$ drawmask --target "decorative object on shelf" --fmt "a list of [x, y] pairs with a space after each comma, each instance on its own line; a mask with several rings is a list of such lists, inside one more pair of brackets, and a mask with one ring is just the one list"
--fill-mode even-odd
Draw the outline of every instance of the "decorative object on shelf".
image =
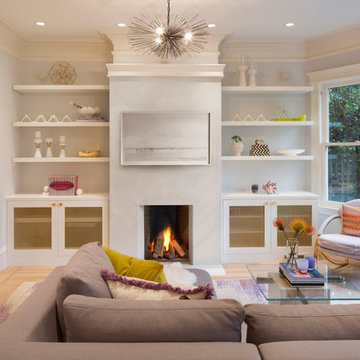
[[277, 184], [274, 182], [268, 181], [267, 183], [262, 186], [262, 188], [266, 193], [267, 194], [274, 194], [276, 192], [277, 188]]
[[306, 119], [306, 115], [303, 114], [299, 116], [299, 121], [306, 121], [307, 117]]
[[261, 139], [256, 139], [255, 142], [255, 144], [251, 146], [250, 152], [250, 156], [270, 156], [270, 151], [268, 145], [264, 143], [265, 142]]
[[304, 219], [299, 218], [295, 218], [289, 222], [289, 226], [290, 230], [293, 234], [293, 237], [289, 237], [285, 230], [284, 220], [279, 217], [274, 219], [273, 224], [278, 230], [283, 232], [286, 238], [287, 250], [286, 248], [287, 260], [286, 267], [297, 268], [296, 260], [298, 252], [298, 239], [301, 234], [305, 233], [311, 236], [315, 233], [315, 228], [307, 223]]
[[78, 176], [76, 175], [57, 175], [53, 176], [49, 176], [49, 194], [52, 196], [56, 196], [63, 195], [67, 196], [76, 195], [76, 192], [78, 188]]
[[30, 117], [26, 114], [27, 115], [23, 115], [25, 116], [21, 119], [21, 122], [31, 122], [32, 121]]
[[62, 135], [61, 137], [60, 135], [60, 140], [59, 144], [60, 148], [60, 152], [59, 157], [62, 158], [66, 157], [65, 146], [66, 148], [66, 137]]
[[43, 187], [42, 196], [49, 196], [50, 187], [47, 185]]
[[97, 116], [97, 117], [94, 115], [98, 115], [100, 112], [100, 107], [98, 106], [94, 107], [88, 106], [82, 106], [74, 102], [70, 102], [69, 104], [74, 108], [77, 109], [80, 114], [80, 119], [78, 120], [103, 120], [103, 119]]
[[241, 64], [239, 67], [240, 76], [239, 77], [239, 85], [242, 86], [247, 86], [246, 75], [246, 71], [248, 68], [248, 67], [245, 63], [245, 54], [242, 54], [241, 59]]
[[83, 190], [80, 188], [79, 187], [76, 191], [76, 195], [80, 196], [83, 195]]
[[66, 61], [58, 61], [53, 64], [50, 69], [48, 74], [50, 79], [53, 84], [58, 85], [70, 85], [74, 83], [77, 77], [77, 75], [75, 69], [71, 64]]
[[299, 258], [297, 259], [296, 260], [296, 265], [298, 270], [302, 273], [307, 273], [309, 266], [308, 260], [304, 258]]
[[70, 117], [67, 115], [65, 115], [61, 121], [64, 122], [71, 122], [72, 121]]
[[280, 149], [276, 150], [276, 152], [284, 156], [297, 156], [297, 155], [305, 152], [305, 149]]
[[239, 115], [237, 114], [233, 117], [232, 121], [242, 121]]
[[59, 122], [59, 120], [53, 113], [53, 116], [52, 114], [48, 120], [48, 122]]
[[38, 115], [34, 121], [37, 122], [45, 122], [47, 121], [44, 115], [43, 114], [39, 114], [41, 115]]
[[251, 192], [255, 194], [258, 193], [258, 184], [252, 184], [251, 187]]
[[47, 149], [46, 152], [46, 157], [53, 157], [53, 155], [51, 147], [53, 139], [51, 138], [46, 138]]
[[271, 120], [276, 121], [306, 121], [306, 115], [301, 115], [298, 117], [291, 117], [289, 112], [285, 105], [281, 104], [278, 107], [278, 113], [276, 117]]
[[233, 135], [231, 139], [232, 139], [231, 150], [234, 156], [240, 156], [244, 149], [244, 146], [241, 137], [237, 135]]
[[266, 119], [261, 113], [256, 119], [255, 121], [266, 121]]
[[99, 157], [100, 155], [100, 150], [79, 150], [78, 152], [78, 156], [81, 157]]
[[167, 15], [166, 20], [157, 15], [153, 18], [142, 15], [135, 17], [133, 21], [129, 27], [128, 36], [130, 46], [134, 49], [142, 52], [146, 54], [153, 54], [165, 60], [172, 58], [178, 58], [185, 54], [189, 55], [193, 51], [198, 53], [205, 48], [208, 27], [205, 20], [200, 19], [198, 15], [193, 16], [188, 19], [182, 16], [174, 15], [170, 15], [170, 0], [167, 0]]
[[308, 260], [308, 270], [313, 270], [315, 267], [316, 261], [315, 263], [315, 258], [310, 256], [306, 256], [303, 258]]
[[243, 120], [244, 121], [254, 121], [254, 119], [249, 113], [248, 116], [247, 114]]
[[34, 142], [36, 147], [35, 150], [34, 157], [37, 158], [41, 158], [42, 156], [40, 148], [40, 146], [42, 142], [41, 137], [41, 133], [40, 131], [36, 131], [35, 133], [35, 137]]
[[255, 75], [257, 74], [257, 70], [254, 67], [254, 63], [255, 62], [251, 61], [251, 65], [247, 72], [249, 75], [249, 82], [248, 86], [251, 87], [255, 87], [256, 85]]

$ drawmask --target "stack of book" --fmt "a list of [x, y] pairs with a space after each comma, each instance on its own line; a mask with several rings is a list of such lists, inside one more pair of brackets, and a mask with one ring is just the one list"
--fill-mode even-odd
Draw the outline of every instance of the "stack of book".
[[279, 269], [280, 273], [287, 279], [290, 284], [295, 286], [312, 285], [324, 285], [325, 279], [321, 273], [315, 269], [309, 270], [305, 273], [300, 272], [299, 270], [290, 268], [286, 266], [286, 263], [279, 263]]

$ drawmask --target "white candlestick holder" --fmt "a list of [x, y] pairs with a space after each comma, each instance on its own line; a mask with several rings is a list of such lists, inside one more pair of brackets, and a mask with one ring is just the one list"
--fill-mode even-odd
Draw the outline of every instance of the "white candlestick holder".
[[66, 145], [67, 144], [63, 143], [58, 144], [60, 145], [60, 152], [59, 157], [62, 158], [66, 157], [66, 154], [65, 149]]
[[46, 138], [47, 149], [46, 152], [46, 157], [53, 157], [53, 155], [51, 147], [53, 139], [51, 138]]
[[247, 86], [246, 75], [246, 71], [248, 68], [249, 67], [245, 64], [241, 64], [239, 67], [240, 76], [239, 79], [239, 85], [242, 86]]

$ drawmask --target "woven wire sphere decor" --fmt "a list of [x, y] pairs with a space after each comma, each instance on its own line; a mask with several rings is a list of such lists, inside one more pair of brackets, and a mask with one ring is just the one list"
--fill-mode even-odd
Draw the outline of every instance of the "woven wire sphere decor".
[[167, 16], [165, 19], [156, 14], [151, 18], [142, 14], [134, 19], [129, 27], [128, 36], [130, 46], [135, 50], [143, 52], [145, 54], [149, 54], [153, 53], [162, 59], [177, 58], [185, 54], [190, 56], [190, 53], [194, 52], [198, 53], [203, 50], [207, 42], [206, 37], [209, 33], [207, 31], [207, 23], [197, 15], [193, 16], [188, 19], [182, 16], [174, 15], [170, 14], [170, 0], [167, 0]]

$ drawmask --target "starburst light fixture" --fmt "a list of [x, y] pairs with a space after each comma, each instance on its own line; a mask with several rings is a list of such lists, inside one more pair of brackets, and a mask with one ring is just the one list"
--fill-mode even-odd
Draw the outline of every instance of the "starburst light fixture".
[[207, 31], [207, 23], [196, 15], [187, 20], [184, 16], [170, 15], [170, 0], [167, 0], [167, 15], [166, 20], [156, 14], [153, 19], [142, 14], [138, 17], [134, 17], [133, 21], [129, 27], [128, 36], [130, 46], [137, 51], [141, 51], [146, 54], [153, 53], [162, 59], [177, 58], [185, 54], [189, 55], [193, 52], [199, 53], [204, 47], [207, 42], [205, 37], [210, 34]]

